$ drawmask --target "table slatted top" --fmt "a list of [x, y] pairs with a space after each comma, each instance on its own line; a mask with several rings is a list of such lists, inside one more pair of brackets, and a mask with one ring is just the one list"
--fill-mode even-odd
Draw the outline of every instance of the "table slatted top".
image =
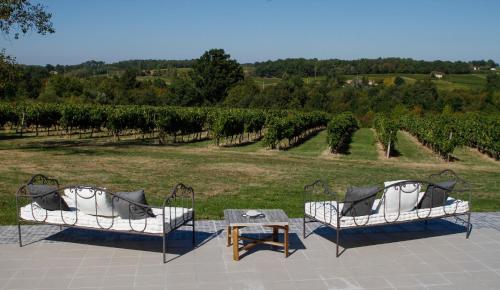
[[273, 225], [284, 226], [289, 224], [289, 220], [288, 217], [284, 211], [280, 209], [254, 209], [264, 214], [263, 217], [252, 218], [243, 216], [249, 209], [224, 209], [224, 215], [226, 222], [229, 226], [271, 226]]

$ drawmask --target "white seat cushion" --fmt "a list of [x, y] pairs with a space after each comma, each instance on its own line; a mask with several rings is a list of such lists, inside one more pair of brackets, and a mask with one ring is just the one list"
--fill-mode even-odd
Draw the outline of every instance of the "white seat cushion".
[[406, 180], [399, 180], [397, 181], [388, 181], [384, 182], [384, 186], [388, 188], [384, 192], [384, 194], [381, 200], [380, 206], [378, 210], [382, 212], [384, 211], [388, 214], [402, 212], [410, 211], [414, 209], [417, 205], [418, 199], [418, 194], [420, 191], [421, 185], [418, 183], [412, 183], [404, 184], [400, 186], [390, 186], [399, 182], [403, 182]]
[[[460, 200], [449, 197], [446, 203], [446, 206], [441, 206], [429, 209], [415, 209], [410, 211], [398, 213], [389, 213], [385, 214], [381, 211], [376, 212], [375, 209], [379, 206], [381, 199], [376, 199], [373, 206], [373, 214], [366, 216], [353, 217], [347, 216], [342, 216], [340, 219], [340, 228], [346, 228], [355, 227], [359, 225], [369, 225], [386, 224], [394, 222], [413, 221], [419, 220], [421, 218], [431, 217], [436, 218], [447, 215], [465, 213], [469, 211], [469, 202]], [[337, 211], [336, 207], [337, 203], [334, 201], [328, 201], [324, 202], [313, 202], [305, 203], [305, 213], [309, 216], [314, 218], [322, 222], [332, 225], [333, 227], [337, 227]], [[344, 203], [338, 203], [339, 211], [340, 213]]]
[[65, 196], [63, 196], [71, 210], [69, 211], [48, 211], [40, 207], [34, 202], [25, 206], [20, 209], [20, 216], [23, 220], [43, 222], [60, 225], [72, 225], [94, 229], [104, 229], [128, 232], [142, 232], [154, 234], [161, 234], [163, 231], [163, 220], [165, 220], [165, 231], [166, 233], [183, 224], [184, 222], [192, 217], [193, 210], [189, 208], [171, 207], [165, 207], [165, 219], [163, 219], [161, 208], [152, 208], [153, 212], [156, 216], [143, 219], [131, 220], [118, 217], [106, 217], [90, 215], [76, 209], [74, 201]]

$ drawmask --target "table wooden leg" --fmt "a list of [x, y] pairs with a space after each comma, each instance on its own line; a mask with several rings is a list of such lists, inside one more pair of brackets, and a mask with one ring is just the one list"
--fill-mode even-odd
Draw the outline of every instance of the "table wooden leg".
[[289, 226], [287, 225], [285, 226], [284, 227], [284, 247], [285, 257], [288, 257], [289, 253], [289, 239], [288, 234], [289, 236]]
[[278, 229], [279, 231], [278, 227], [273, 227], [273, 229], [272, 240], [276, 242], [278, 241]]
[[231, 230], [231, 226], [227, 226], [227, 231], [226, 229], [227, 235], [227, 246], [229, 247], [231, 244], [231, 237], [232, 233]]
[[238, 261], [239, 261], [239, 228], [237, 227], [232, 227], [232, 234], [233, 252], [233, 260]]

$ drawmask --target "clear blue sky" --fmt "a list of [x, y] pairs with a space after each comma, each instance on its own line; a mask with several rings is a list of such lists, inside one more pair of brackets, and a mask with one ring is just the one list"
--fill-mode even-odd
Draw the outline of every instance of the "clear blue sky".
[[14, 55], [21, 64], [74, 64], [93, 59], [109, 62], [130, 59], [188, 59], [198, 57], [209, 48], [223, 48], [240, 62], [250, 62], [289, 57], [357, 59], [394, 56], [431, 60], [437, 59], [452, 60], [491, 59], [500, 62], [500, 0], [393, 0], [389, 1], [279, 0], [178, 0], [174, 1], [162, 0], [131, 1], [125, 0], [76, 0], [41, 1], [53, 15], [56, 34], [41, 36], [31, 33], [18, 40], [0, 38], [0, 47], [6, 48], [8, 54]]

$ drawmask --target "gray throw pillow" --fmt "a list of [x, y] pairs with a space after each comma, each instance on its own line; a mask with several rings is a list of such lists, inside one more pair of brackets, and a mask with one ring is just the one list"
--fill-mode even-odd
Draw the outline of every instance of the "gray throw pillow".
[[150, 208], [139, 206], [129, 202], [130, 201], [134, 202], [139, 204], [148, 205], [145, 197], [144, 190], [139, 190], [132, 192], [116, 192], [113, 198], [113, 205], [117, 211], [120, 217], [124, 219], [143, 219], [149, 217], [155, 217], [155, 216]]
[[372, 213], [372, 209], [375, 199], [376, 195], [379, 190], [379, 187], [349, 187], [345, 196], [344, 204], [341, 212], [342, 216], [360, 216], [369, 215]]
[[421, 209], [426, 208], [431, 208], [445, 205], [448, 197], [448, 193], [453, 190], [454, 186], [456, 185], [456, 181], [447, 181], [445, 182], [441, 182], [434, 185], [429, 185], [417, 208]]
[[32, 196], [43, 195], [38, 197], [33, 197], [33, 199], [38, 205], [44, 209], [49, 210], [59, 210], [68, 211], [70, 210], [65, 200], [61, 198], [57, 191], [58, 188], [56, 186], [48, 185], [41, 185], [29, 184], [27, 187], [29, 194]]

